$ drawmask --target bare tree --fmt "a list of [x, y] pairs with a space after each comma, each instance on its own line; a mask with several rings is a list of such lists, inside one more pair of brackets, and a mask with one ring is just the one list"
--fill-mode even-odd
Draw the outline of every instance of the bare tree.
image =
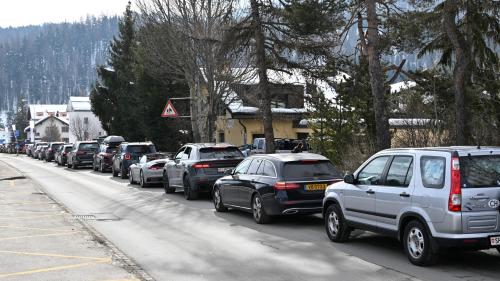
[[61, 141], [61, 135], [59, 131], [59, 129], [55, 123], [53, 117], [50, 121], [49, 125], [45, 128], [43, 140], [47, 142], [52, 142]]
[[139, 40], [149, 52], [149, 58], [151, 65], [156, 66], [151, 69], [159, 77], [177, 77], [187, 83], [189, 88], [191, 122], [193, 137], [196, 142], [215, 140], [215, 122], [222, 105], [229, 97], [230, 85], [234, 83], [238, 77], [243, 77], [246, 71], [239, 62], [244, 57], [236, 55], [236, 52], [228, 52], [224, 45], [224, 36], [233, 19], [233, 10], [236, 0], [152, 0], [148, 1], [138, 0], [138, 6], [142, 15], [143, 27]]
[[75, 136], [78, 141], [90, 140], [96, 137], [97, 137], [97, 131], [96, 126], [95, 124], [90, 122], [90, 119], [82, 120], [81, 116], [71, 117], [70, 132]]

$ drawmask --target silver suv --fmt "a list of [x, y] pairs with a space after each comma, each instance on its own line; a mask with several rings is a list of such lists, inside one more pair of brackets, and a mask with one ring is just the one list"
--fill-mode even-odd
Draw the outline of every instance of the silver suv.
[[405, 252], [412, 263], [416, 265], [429, 265], [436, 262], [439, 250], [450, 248], [484, 249], [495, 248], [500, 251], [500, 217], [499, 210], [500, 188], [500, 147], [438, 147], [436, 148], [398, 149], [384, 150], [372, 156], [351, 175], [346, 175], [343, 182], [335, 183], [327, 188], [323, 204], [326, 233], [333, 242], [343, 242], [347, 240], [351, 231], [356, 228], [392, 235], [401, 241]]

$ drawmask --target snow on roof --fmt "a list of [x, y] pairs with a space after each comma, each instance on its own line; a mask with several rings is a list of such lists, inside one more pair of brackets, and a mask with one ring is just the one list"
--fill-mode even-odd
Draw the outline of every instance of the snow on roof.
[[72, 96], [74, 97], [70, 97], [68, 108], [68, 111], [90, 111], [91, 109], [90, 97], [80, 97]]
[[412, 126], [425, 126], [435, 121], [434, 119], [416, 118], [390, 118], [389, 121], [389, 125], [393, 127]]
[[413, 81], [404, 81], [396, 83], [390, 85], [390, 93], [398, 93], [403, 90], [409, 89], [415, 87], [417, 84]]
[[67, 125], [69, 125], [69, 122], [65, 119], [58, 117], [54, 115], [49, 115], [51, 116], [47, 116], [40, 120], [35, 123], [35, 127], [36, 126], [44, 122], [50, 118], [54, 118], [58, 120]]
[[32, 120], [38, 120], [43, 118], [50, 115], [49, 114], [49, 113], [54, 114], [63, 112], [67, 112], [67, 105], [62, 104], [33, 104], [29, 105], [30, 116]]

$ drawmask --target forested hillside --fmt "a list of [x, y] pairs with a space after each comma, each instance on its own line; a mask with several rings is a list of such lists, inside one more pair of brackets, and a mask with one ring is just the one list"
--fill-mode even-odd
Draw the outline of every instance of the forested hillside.
[[110, 41], [117, 32], [118, 26], [118, 17], [88, 17], [85, 21], [74, 23], [47, 24], [40, 26], [32, 26], [13, 28], [0, 28], [0, 110], [10, 110], [16, 105], [18, 98], [23, 98], [32, 103], [64, 103], [70, 95], [88, 94], [91, 86], [96, 78], [96, 66], [106, 62], [107, 52]]

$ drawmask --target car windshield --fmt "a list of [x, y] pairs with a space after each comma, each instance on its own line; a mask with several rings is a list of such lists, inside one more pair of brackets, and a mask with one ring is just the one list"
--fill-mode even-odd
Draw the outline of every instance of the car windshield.
[[339, 173], [329, 161], [299, 161], [297, 162], [290, 162], [285, 164], [284, 167], [283, 176], [286, 181], [293, 181], [316, 180], [338, 179], [342, 178], [341, 174]]
[[94, 151], [98, 149], [98, 143], [81, 143], [79, 146], [79, 150], [84, 151]]
[[466, 156], [459, 159], [462, 184], [464, 188], [498, 187], [500, 187], [500, 155], [486, 155], [482, 156]]
[[238, 148], [234, 147], [213, 147], [209, 148], [201, 148], [200, 151], [200, 159], [204, 160], [211, 159], [221, 159], [240, 158], [244, 157], [240, 150]]
[[142, 155], [150, 153], [155, 153], [156, 151], [155, 146], [153, 145], [129, 145], [128, 147], [127, 145], [126, 151], [132, 154], [138, 154]]

